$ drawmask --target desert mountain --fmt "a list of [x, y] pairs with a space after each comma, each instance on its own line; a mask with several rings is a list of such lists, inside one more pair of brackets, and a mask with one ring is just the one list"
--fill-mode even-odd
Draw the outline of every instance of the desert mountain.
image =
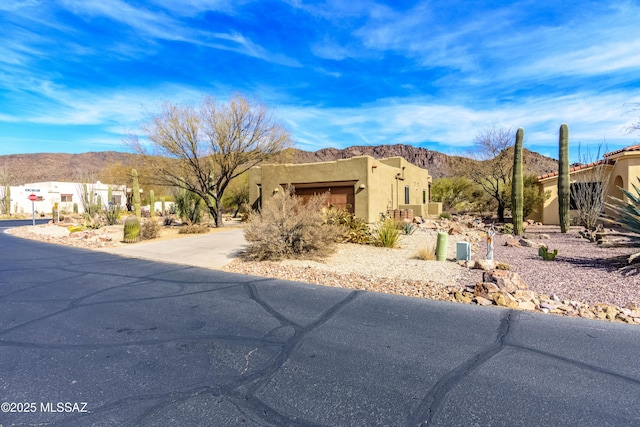
[[[395, 156], [401, 156], [414, 165], [428, 169], [429, 173], [435, 178], [450, 176], [464, 175], [464, 171], [468, 169], [468, 165], [476, 161], [466, 157], [447, 155], [439, 152], [409, 145], [396, 144], [396, 145], [362, 146], [354, 146], [343, 149], [327, 148], [312, 152], [294, 150], [292, 157], [292, 163], [298, 163], [315, 162], [344, 159], [360, 155], [367, 155], [377, 158], [383, 158]], [[524, 149], [524, 164], [526, 173], [538, 175], [558, 170], [558, 161], [531, 151]]]
[[[128, 153], [109, 151], [105, 152], [91, 152], [79, 154], [66, 154], [48, 153], [5, 155], [0, 157], [0, 175], [4, 170], [9, 174], [11, 185], [45, 181], [75, 181], [78, 176], [93, 176], [96, 180], [108, 181], [108, 171], [119, 165], [124, 168], [142, 167], [142, 160], [140, 156]], [[343, 159], [359, 155], [369, 155], [375, 158], [402, 156], [413, 164], [427, 169], [434, 178], [464, 174], [465, 166], [474, 161], [468, 158], [459, 156], [451, 156], [435, 151], [413, 146], [397, 144], [397, 145], [363, 146], [354, 146], [343, 149], [326, 148], [313, 152], [292, 149], [285, 157], [289, 163], [307, 163]], [[524, 154], [525, 169], [529, 173], [539, 175], [557, 170], [557, 161], [525, 149]]]

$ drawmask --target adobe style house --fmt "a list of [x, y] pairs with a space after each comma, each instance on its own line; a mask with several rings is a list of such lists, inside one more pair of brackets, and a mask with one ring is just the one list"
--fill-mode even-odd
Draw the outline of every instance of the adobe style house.
[[441, 213], [441, 203], [430, 203], [430, 186], [432, 179], [427, 170], [411, 164], [401, 157], [393, 157], [382, 159], [376, 159], [370, 156], [356, 156], [352, 158], [325, 162], [297, 164], [266, 164], [249, 169], [249, 202], [255, 208], [259, 207], [266, 199], [283, 190], [288, 184], [294, 187], [296, 195], [307, 197], [317, 194], [329, 193], [328, 204], [341, 208], [345, 208], [371, 224], [377, 221], [389, 210], [400, 209], [412, 209], [415, 216], [421, 216], [430, 214], [437, 215]]
[[[599, 167], [604, 172], [608, 173], [609, 180], [605, 192], [605, 201], [609, 201], [609, 196], [624, 199], [623, 194], [620, 188], [633, 192], [633, 184], [639, 185], [636, 177], [640, 177], [640, 144], [631, 146], [605, 154], [602, 160], [590, 164], [577, 166], [570, 169], [570, 185], [576, 185], [582, 182], [595, 182], [598, 175], [597, 171]], [[538, 211], [532, 218], [545, 224], [554, 225], [559, 225], [558, 199], [557, 192], [558, 172], [547, 174], [538, 177], [540, 191], [544, 192], [549, 191], [551, 196]], [[572, 218], [577, 217], [577, 211], [573, 209], [569, 212]]]

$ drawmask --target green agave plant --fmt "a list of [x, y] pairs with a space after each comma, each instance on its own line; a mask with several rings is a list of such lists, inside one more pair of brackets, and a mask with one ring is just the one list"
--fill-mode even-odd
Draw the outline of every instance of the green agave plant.
[[[611, 218], [604, 218], [610, 222], [614, 222], [618, 223], [627, 230], [640, 234], [640, 191], [639, 187], [632, 183], [632, 186], [636, 193], [634, 194], [626, 189], [620, 188], [620, 189], [628, 199], [628, 201], [613, 197], [610, 197], [611, 202], [606, 202], [605, 205], [617, 214]], [[640, 177], [638, 177], [638, 181], [640, 184]]]

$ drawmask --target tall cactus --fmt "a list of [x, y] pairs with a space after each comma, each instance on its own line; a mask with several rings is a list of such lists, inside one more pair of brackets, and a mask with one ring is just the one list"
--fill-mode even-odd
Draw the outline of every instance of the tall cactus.
[[162, 197], [160, 198], [161, 202], [161, 206], [162, 216], [166, 215], [166, 206], [165, 197]]
[[557, 190], [558, 194], [559, 216], [559, 221], [562, 234], [568, 232], [570, 225], [570, 217], [569, 213], [570, 207], [570, 187], [568, 142], [569, 136], [569, 132], [567, 124], [561, 124], [559, 132], [559, 172]]
[[131, 172], [133, 184], [132, 186], [134, 206], [135, 212], [136, 217], [141, 218], [141, 210], [140, 191], [138, 178], [138, 174], [136, 169], [132, 169], [132, 172]]
[[107, 203], [107, 207], [111, 206], [113, 203], [113, 191], [111, 186], [108, 186], [108, 190], [107, 195], [108, 198]]
[[513, 229], [514, 236], [521, 235], [523, 232], [523, 206], [524, 202], [523, 195], [523, 146], [524, 128], [517, 128], [514, 150], [514, 158], [512, 182], [512, 207]]
[[152, 218], [155, 217], [155, 195], [153, 190], [150, 190], [149, 194], [150, 200], [150, 215]]
[[7, 212], [6, 213], [10, 215], [11, 215], [11, 203], [10, 186], [7, 185], [5, 189], [5, 204]]

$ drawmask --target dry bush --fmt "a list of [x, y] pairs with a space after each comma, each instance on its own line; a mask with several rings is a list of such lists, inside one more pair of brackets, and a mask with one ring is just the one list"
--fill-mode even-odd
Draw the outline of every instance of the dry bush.
[[416, 260], [417, 259], [424, 260], [436, 260], [436, 250], [435, 245], [433, 245], [429, 247], [423, 247], [419, 249], [418, 250], [415, 255]]
[[245, 237], [249, 244], [245, 254], [248, 259], [261, 260], [274, 260], [296, 258], [323, 258], [335, 252], [336, 244], [340, 234], [337, 227], [325, 223], [322, 211], [327, 196], [314, 196], [305, 203], [301, 198], [294, 195], [291, 189], [287, 188], [265, 202], [261, 212], [252, 214], [245, 229]]
[[205, 225], [199, 224], [190, 224], [192, 225], [187, 225], [180, 227], [178, 233], [181, 234], [203, 234], [208, 232], [209, 231], [209, 227]]
[[140, 230], [140, 236], [142, 240], [149, 240], [157, 238], [160, 236], [161, 226], [158, 222], [151, 220], [142, 223]]

